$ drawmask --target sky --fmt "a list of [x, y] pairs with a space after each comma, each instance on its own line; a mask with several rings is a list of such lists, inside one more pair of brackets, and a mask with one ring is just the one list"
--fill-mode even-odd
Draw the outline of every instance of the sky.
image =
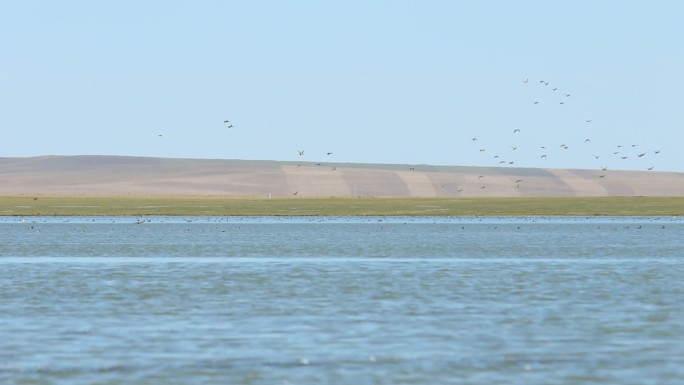
[[23, 157], [47, 155], [122, 155], [184, 158], [241, 159], [351, 163], [382, 163], [479, 166], [654, 170], [684, 172], [684, 86], [683, 1], [582, 0], [574, 1], [436, 1], [379, 0], [221, 1], [120, 0], [116, 1], [0, 1], [0, 157]]

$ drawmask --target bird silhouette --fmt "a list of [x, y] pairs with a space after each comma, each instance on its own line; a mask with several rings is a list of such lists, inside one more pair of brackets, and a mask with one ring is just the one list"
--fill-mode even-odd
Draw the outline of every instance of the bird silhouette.
[[304, 150], [297, 150], [299, 155], [300, 156], [304, 155]]

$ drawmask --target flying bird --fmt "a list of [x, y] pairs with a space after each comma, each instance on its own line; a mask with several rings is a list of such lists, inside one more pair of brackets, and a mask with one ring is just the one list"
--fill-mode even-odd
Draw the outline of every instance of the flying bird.
[[300, 156], [304, 155], [304, 150], [297, 150], [299, 155]]
[[519, 129], [514, 129], [513, 133], [518, 133], [522, 130]]
[[334, 153], [330, 152], [327, 152], [326, 155], [331, 155]]

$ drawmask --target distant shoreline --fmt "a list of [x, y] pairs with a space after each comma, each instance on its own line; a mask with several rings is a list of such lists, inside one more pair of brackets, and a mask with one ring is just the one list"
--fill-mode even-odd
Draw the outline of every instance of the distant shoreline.
[[126, 197], [106, 196], [0, 196], [0, 216], [212, 216], [684, 216], [684, 196], [672, 197], [508, 197], [452, 198], [380, 197], [272, 198], [197, 196], [130, 196]]

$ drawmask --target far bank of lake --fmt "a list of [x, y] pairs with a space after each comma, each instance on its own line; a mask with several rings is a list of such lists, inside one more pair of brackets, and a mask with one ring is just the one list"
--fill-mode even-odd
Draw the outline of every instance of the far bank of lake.
[[2, 196], [0, 200], [0, 215], [7, 216], [148, 216], [163, 215], [186, 216], [414, 216], [634, 216], [684, 216], [684, 196], [604, 197], [490, 197], [476, 198], [366, 197], [300, 197], [294, 196], [286, 198], [211, 196]]

